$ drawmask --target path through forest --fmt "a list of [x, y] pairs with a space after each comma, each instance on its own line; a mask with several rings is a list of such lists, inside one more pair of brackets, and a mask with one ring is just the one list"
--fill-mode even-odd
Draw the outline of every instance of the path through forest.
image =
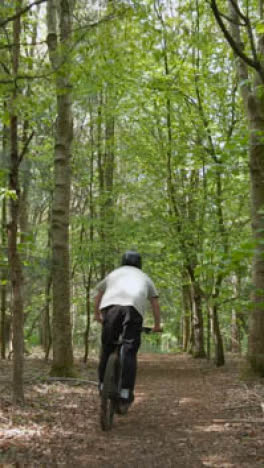
[[[140, 358], [135, 402], [127, 416], [116, 416], [112, 431], [106, 434], [101, 431], [98, 420], [98, 397], [94, 386], [85, 384], [73, 385], [60, 383], [32, 382], [32, 375], [44, 375], [49, 367], [38, 360], [28, 360], [26, 373], [27, 377], [26, 391], [27, 403], [23, 409], [13, 408], [9, 399], [7, 379], [11, 366], [8, 362], [2, 363], [0, 429], [0, 467], [16, 462], [18, 466], [55, 466], [112, 468], [131, 467], [147, 468], [156, 467], [191, 468], [208, 467], [243, 468], [264, 467], [264, 415], [263, 411], [264, 393], [263, 380], [241, 381], [238, 360], [232, 361], [224, 368], [216, 369], [206, 361], [195, 360], [185, 355], [143, 355]], [[80, 364], [82, 377], [87, 379], [87, 369]], [[89, 371], [90, 378], [95, 378], [95, 363]]]

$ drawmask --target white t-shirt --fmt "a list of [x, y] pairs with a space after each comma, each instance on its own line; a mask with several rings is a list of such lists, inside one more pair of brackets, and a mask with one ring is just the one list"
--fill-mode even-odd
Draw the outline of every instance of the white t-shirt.
[[112, 271], [104, 280], [103, 280], [97, 285], [96, 290], [97, 294], [100, 291], [104, 293], [101, 300], [100, 309], [101, 310], [112, 305], [133, 306], [143, 317], [145, 310], [147, 301], [158, 296], [158, 294], [153, 282], [146, 274], [136, 267], [130, 266], [122, 266]]

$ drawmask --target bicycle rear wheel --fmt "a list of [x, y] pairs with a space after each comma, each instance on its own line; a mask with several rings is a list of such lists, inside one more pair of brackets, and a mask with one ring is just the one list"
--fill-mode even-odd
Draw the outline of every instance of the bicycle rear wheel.
[[119, 374], [120, 368], [119, 359], [116, 353], [112, 353], [109, 357], [106, 368], [104, 377], [103, 388], [101, 396], [101, 401], [100, 422], [102, 430], [106, 431], [111, 429], [112, 427], [116, 403], [118, 396], [118, 384]]

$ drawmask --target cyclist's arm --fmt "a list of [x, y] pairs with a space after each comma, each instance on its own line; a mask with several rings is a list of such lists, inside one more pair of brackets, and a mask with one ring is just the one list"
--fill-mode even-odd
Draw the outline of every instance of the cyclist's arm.
[[154, 297], [150, 298], [154, 320], [154, 326], [153, 331], [156, 332], [161, 332], [162, 330], [160, 323], [160, 310], [159, 301], [157, 297]]
[[95, 297], [94, 302], [94, 319], [99, 322], [100, 322], [101, 324], [102, 320], [101, 314], [99, 308], [101, 301], [102, 297], [104, 293], [103, 291], [99, 291]]

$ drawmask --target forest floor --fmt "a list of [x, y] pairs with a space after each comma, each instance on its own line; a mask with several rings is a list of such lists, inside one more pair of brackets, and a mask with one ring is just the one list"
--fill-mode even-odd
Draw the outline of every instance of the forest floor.
[[[139, 367], [135, 401], [126, 416], [115, 416], [114, 425], [111, 432], [102, 432], [99, 423], [99, 404], [96, 386], [87, 382], [69, 383], [40, 381], [48, 375], [49, 365], [40, 359], [26, 358], [25, 388], [26, 404], [22, 407], [13, 407], [11, 403], [11, 377], [12, 363], [8, 361], [0, 361], [0, 467], [31, 467], [35, 466], [58, 467], [80, 467], [117, 468], [121, 467], [146, 468], [192, 468], [207, 467], [244, 468], [264, 467], [264, 379], [254, 380], [242, 380], [240, 376], [240, 359], [231, 359], [224, 368], [215, 369], [212, 363], [202, 360], [194, 360], [189, 356], [178, 354], [163, 355], [142, 353], [139, 357]], [[78, 363], [80, 379], [96, 381], [96, 361], [91, 361], [88, 366]]]

